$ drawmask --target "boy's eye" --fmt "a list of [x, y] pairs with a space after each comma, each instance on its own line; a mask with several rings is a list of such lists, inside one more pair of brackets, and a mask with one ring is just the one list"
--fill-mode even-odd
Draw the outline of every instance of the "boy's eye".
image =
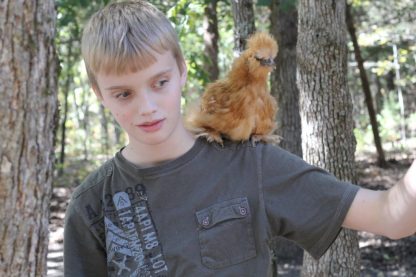
[[166, 79], [161, 79], [163, 80], [159, 80], [155, 83], [154, 87], [157, 89], [159, 89], [165, 86], [166, 83], [168, 83], [168, 80]]
[[131, 94], [131, 93], [127, 91], [123, 91], [123, 92], [118, 93], [114, 96], [116, 96], [116, 98], [120, 99], [124, 99], [130, 96]]

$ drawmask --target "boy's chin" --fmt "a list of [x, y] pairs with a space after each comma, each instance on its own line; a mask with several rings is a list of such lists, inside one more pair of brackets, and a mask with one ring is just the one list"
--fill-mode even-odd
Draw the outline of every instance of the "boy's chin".
[[129, 139], [130, 143], [135, 144], [137, 144], [143, 146], [157, 146], [168, 142], [170, 138], [171, 137], [165, 134], [158, 134], [154, 133], [156, 134], [147, 135], [136, 139], [131, 137]]

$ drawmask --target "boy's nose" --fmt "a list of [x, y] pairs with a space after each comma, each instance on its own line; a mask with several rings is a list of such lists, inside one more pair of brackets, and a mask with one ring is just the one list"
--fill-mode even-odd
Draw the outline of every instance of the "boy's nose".
[[149, 115], [156, 112], [156, 107], [157, 107], [152, 97], [147, 94], [144, 94], [139, 101], [139, 110], [141, 115]]

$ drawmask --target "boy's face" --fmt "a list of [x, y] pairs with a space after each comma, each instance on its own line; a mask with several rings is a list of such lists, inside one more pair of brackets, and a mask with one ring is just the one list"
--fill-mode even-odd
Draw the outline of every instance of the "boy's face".
[[156, 62], [144, 69], [133, 73], [129, 73], [122, 75], [97, 73], [95, 77], [98, 85], [98, 89], [93, 89], [105, 107], [109, 109], [122, 128], [128, 133], [130, 144], [136, 144], [155, 145], [163, 142], [172, 137], [179, 139], [184, 130], [180, 111], [181, 95], [181, 91], [186, 79], [186, 70], [180, 73], [177, 62], [171, 52], [168, 51], [163, 54], [155, 54]]

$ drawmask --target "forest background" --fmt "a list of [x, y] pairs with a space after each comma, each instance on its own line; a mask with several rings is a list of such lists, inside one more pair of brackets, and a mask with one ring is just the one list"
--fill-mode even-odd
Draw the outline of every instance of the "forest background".
[[[415, 2], [410, 0], [392, 1], [361, 1], [357, 0], [352, 3], [352, 8], [358, 41], [369, 82], [383, 148], [387, 150], [402, 150], [413, 145], [416, 132], [416, 48]], [[59, 0], [56, 44], [60, 60], [59, 89], [60, 119], [57, 134], [56, 152], [58, 176], [54, 185], [75, 186], [94, 168], [110, 157], [126, 143], [126, 138], [117, 124], [96, 99], [90, 88], [80, 54], [80, 39], [83, 26], [87, 18], [107, 1]], [[206, 84], [214, 78], [224, 76], [228, 71], [234, 57], [234, 44], [232, 8], [228, 1], [217, 1], [218, 45], [218, 76], [207, 71], [207, 65], [212, 61], [206, 51], [204, 20], [206, 1], [174, 1], [151, 1], [168, 15], [176, 27], [189, 69], [189, 76], [183, 97], [184, 106], [201, 95]], [[357, 140], [357, 153], [375, 153], [374, 139], [352, 42], [349, 42], [348, 77], [349, 90], [353, 98], [354, 133]], [[270, 1], [259, 0], [255, 6], [255, 21], [257, 30], [270, 31]], [[295, 1], [288, 0], [280, 2], [283, 9], [292, 9]]]
[[[416, 3], [412, 0], [388, 1], [382, 0], [376, 1], [354, 0], [349, 2], [347, 21], [352, 22], [355, 28], [346, 33], [348, 41], [348, 89], [353, 101], [352, 117], [356, 142], [356, 155], [358, 165], [362, 162], [376, 171], [368, 174], [376, 178], [381, 168], [391, 168], [402, 160], [409, 160], [416, 145], [416, 24]], [[105, 0], [55, 0], [57, 14], [55, 44], [59, 60], [58, 79], [59, 118], [56, 125], [54, 173], [53, 184], [54, 189], [63, 188], [68, 192], [78, 185], [88, 174], [127, 143], [125, 135], [109, 113], [99, 103], [90, 89], [80, 52], [80, 40], [83, 26], [90, 15], [109, 2]], [[188, 81], [184, 91], [182, 102], [184, 108], [201, 95], [206, 84], [225, 75], [238, 52], [236, 30], [247, 22], [236, 23], [234, 1], [200, 0], [182, 0], [178, 1], [156, 0], [151, 2], [167, 14], [177, 30], [188, 67]], [[252, 20], [257, 30], [268, 31], [276, 36], [282, 51], [296, 48], [297, 18], [303, 16], [297, 9], [298, 2], [291, 0], [274, 1], [270, 0], [247, 1], [242, 2], [253, 6]], [[281, 146], [301, 156], [300, 141], [284, 135]], [[277, 72], [296, 72], [288, 66], [296, 65], [296, 55], [290, 57], [293, 63], [281, 62]], [[278, 90], [279, 76], [271, 74], [271, 92], [279, 99]], [[406, 269], [404, 277], [416, 275], [416, 267]], [[277, 117], [283, 118], [294, 112], [281, 109]], [[276, 22], [276, 13], [286, 19], [286, 25]], [[66, 208], [67, 195], [55, 207]], [[300, 134], [300, 125], [293, 124], [292, 133]], [[288, 127], [278, 120], [279, 127]], [[391, 258], [381, 255], [384, 262]], [[286, 122], [300, 121], [292, 118]], [[58, 219], [62, 222], [62, 213]]]
[[[411, 152], [416, 146], [416, 35], [415, 15], [416, 5], [412, 0], [390, 1], [377, 1], [355, 0], [349, 3], [346, 19], [348, 28], [348, 88], [353, 100], [353, 118], [357, 165], [364, 160], [366, 168], [372, 163], [385, 169], [398, 160], [411, 158]], [[279, 81], [289, 83], [296, 79], [294, 66], [296, 57], [293, 53], [296, 47], [297, 25], [297, 1], [289, 0], [274, 1], [264, 0], [242, 2], [253, 6], [253, 14], [248, 13], [248, 17], [253, 16], [252, 22], [238, 22], [235, 15], [237, 8], [230, 1], [184, 0], [178, 1], [160, 0], [151, 2], [164, 12], [175, 25], [188, 66], [188, 80], [182, 99], [184, 109], [202, 94], [207, 83], [225, 76], [242, 46], [237, 44], [244, 38], [244, 31], [254, 31], [252, 24], [256, 30], [269, 32], [276, 36], [280, 45], [281, 52], [277, 59], [278, 69], [271, 75], [271, 91], [279, 101], [285, 102], [278, 115], [279, 134], [284, 137], [281, 146], [301, 156], [300, 120], [290, 101], [298, 101], [298, 96], [282, 96], [280, 90], [285, 90], [289, 93], [298, 93], [291, 84], [279, 85]], [[82, 28], [88, 16], [107, 1], [72, 1], [58, 1], [58, 34], [56, 42], [61, 64], [59, 83], [59, 95], [61, 106], [61, 116], [57, 135], [56, 162], [57, 174], [54, 186], [75, 187], [92, 170], [126, 144], [126, 138], [118, 125], [96, 99], [89, 87], [86, 74], [79, 52], [79, 44]], [[297, 276], [299, 272], [299, 249], [289, 245], [274, 254], [276, 258], [288, 263], [278, 263], [276, 272]], [[389, 254], [382, 254], [374, 256], [383, 264], [392, 264], [397, 261], [390, 258]], [[416, 274], [415, 267], [406, 265], [402, 275]], [[373, 237], [361, 234], [361, 245], [366, 245]], [[304, 276], [312, 276], [311, 271], [304, 267]], [[397, 265], [390, 268], [390, 272], [397, 272]], [[391, 183], [385, 182], [385, 186], [378, 189], [388, 188]], [[361, 270], [361, 275], [368, 273], [372, 270]], [[349, 277], [357, 273], [348, 272]], [[366, 258], [375, 255], [371, 252]], [[375, 175], [375, 168], [370, 175]], [[239, 17], [247, 18], [247, 14]]]

